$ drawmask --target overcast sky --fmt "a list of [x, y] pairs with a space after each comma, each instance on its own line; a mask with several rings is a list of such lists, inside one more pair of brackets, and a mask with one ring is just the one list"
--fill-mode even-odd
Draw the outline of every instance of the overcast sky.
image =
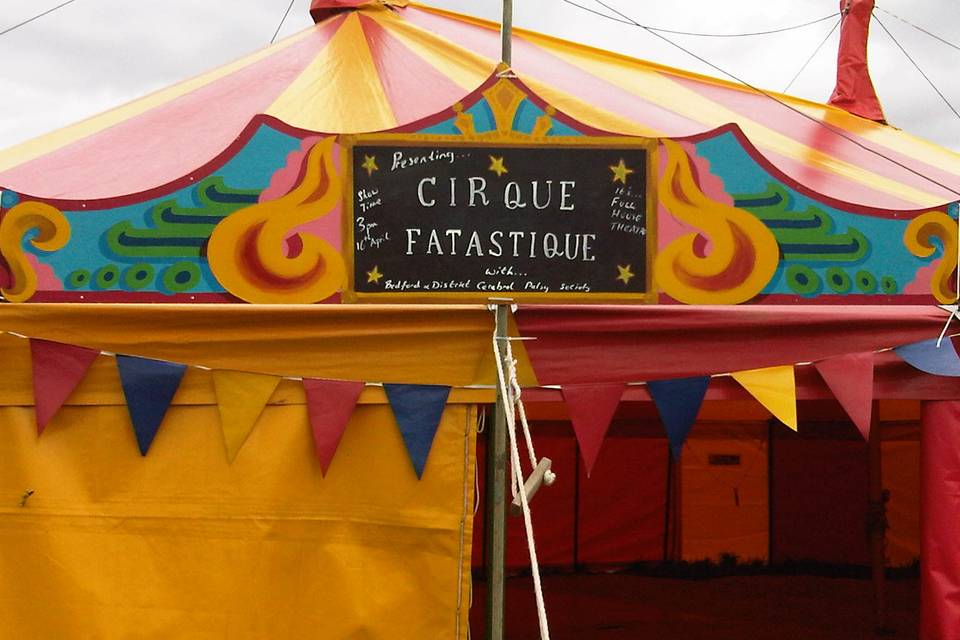
[[[268, 44], [287, 6], [289, 0], [76, 0], [72, 4], [0, 37], [0, 148], [4, 148], [94, 114], [232, 60]], [[640, 22], [661, 28], [722, 33], [753, 31], [792, 25], [838, 12], [837, 0], [691, 0], [666, 2], [606, 0]], [[960, 151], [960, 120], [952, 113], [876, 23], [871, 30], [870, 63], [874, 82], [890, 124]], [[830, 20], [782, 34], [742, 38], [670, 37], [723, 68], [758, 86], [781, 91], [836, 23]], [[602, 19], [557, 0], [515, 0], [515, 25], [670, 65], [718, 76], [717, 72], [637, 28]], [[959, 111], [960, 107], [960, 52], [925, 35], [878, 9], [878, 16]], [[882, 7], [953, 42], [960, 43], [960, 2], [956, 0], [882, 0]], [[826, 101], [834, 85], [838, 29], [790, 89], [790, 93], [820, 102]], [[1, 0], [0, 31], [59, 3], [63, 0]], [[499, 21], [501, 0], [431, 0], [434, 5]], [[310, 26], [309, 0], [296, 0], [279, 38]], [[598, 7], [592, 0], [577, 0], [582, 4]]]

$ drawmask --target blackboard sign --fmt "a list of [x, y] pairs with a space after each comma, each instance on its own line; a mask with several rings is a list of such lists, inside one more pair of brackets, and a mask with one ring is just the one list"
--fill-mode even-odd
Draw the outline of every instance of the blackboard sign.
[[493, 297], [522, 300], [584, 298], [590, 299], [649, 298], [649, 257], [652, 244], [652, 202], [647, 188], [651, 142], [619, 139], [603, 147], [592, 138], [591, 145], [536, 146], [502, 145], [468, 146], [461, 144], [359, 137], [346, 146], [352, 181], [347, 197], [348, 225], [346, 256], [352, 256], [350, 289], [344, 299], [391, 298], [406, 302], [413, 298], [482, 299]]

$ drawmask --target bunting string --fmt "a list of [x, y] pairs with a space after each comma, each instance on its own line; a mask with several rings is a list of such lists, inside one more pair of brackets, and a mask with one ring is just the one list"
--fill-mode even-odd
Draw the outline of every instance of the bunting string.
[[[232, 398], [247, 398], [247, 393], [217, 392], [229, 459], [239, 451], [280, 380], [294, 380], [314, 389], [314, 399], [307, 392], [310, 423], [324, 476], [362, 389], [384, 387], [418, 477], [422, 474], [450, 388], [439, 385], [407, 385], [365, 381], [314, 380], [292, 375], [274, 375], [213, 369], [201, 364], [181, 364], [38, 339], [11, 331], [0, 332], [30, 341], [38, 433], [67, 401], [99, 354], [116, 358], [135, 435], [142, 454], [146, 456], [185, 370], [190, 368], [211, 372], [218, 379], [242, 377], [246, 386], [256, 383], [263, 406], [250, 406], [239, 416]], [[917, 370], [936, 376], [960, 377], [960, 358], [951, 341], [942, 338], [959, 336], [944, 329], [942, 337], [868, 352], [844, 354], [816, 362], [802, 362], [759, 370], [711, 374], [698, 378], [614, 383], [577, 390], [559, 385], [543, 385], [537, 388], [560, 390], [572, 412], [574, 399], [580, 404], [580, 414], [593, 414], [585, 424], [573, 420], [578, 439], [587, 436], [594, 445], [588, 467], [593, 464], [620, 397], [615, 386], [647, 386], [668, 433], [671, 449], [677, 457], [693, 424], [711, 378], [732, 375], [748, 392], [792, 428], [797, 429], [794, 366], [814, 366], [863, 435], [867, 438], [872, 397], [872, 354], [891, 351]], [[500, 389], [512, 410], [506, 413], [515, 438], [518, 418], [532, 468], [539, 463], [522, 398], [524, 390], [517, 377], [517, 360], [512, 348], [512, 339], [530, 340], [536, 337], [505, 338], [505, 359], [496, 358], [496, 384], [467, 385], [472, 389]], [[523, 471], [518, 471], [513, 494], [523, 493]], [[943, 305], [949, 319], [958, 314], [956, 305]], [[550, 485], [554, 477], [548, 470], [543, 482]], [[353, 397], [326, 401], [330, 395]]]

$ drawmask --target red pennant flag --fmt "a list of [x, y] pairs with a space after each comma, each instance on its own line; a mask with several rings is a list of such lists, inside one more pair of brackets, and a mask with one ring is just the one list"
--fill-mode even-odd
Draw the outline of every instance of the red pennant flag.
[[869, 439], [872, 415], [874, 375], [874, 353], [856, 353], [832, 358], [814, 363], [815, 367], [834, 395], [861, 433], [865, 440]]
[[36, 419], [38, 435], [42, 433], [48, 423], [59, 410], [83, 378], [100, 352], [92, 349], [37, 339], [30, 339]]
[[582, 454], [588, 478], [596, 460], [614, 414], [627, 385], [622, 383], [612, 383], [596, 385], [570, 385], [561, 387], [562, 392]]
[[349, 419], [353, 412], [360, 394], [364, 387], [364, 382], [341, 381], [304, 378], [303, 385], [306, 393], [308, 414], [314, 438], [315, 449], [324, 475], [326, 474], [337, 449]]

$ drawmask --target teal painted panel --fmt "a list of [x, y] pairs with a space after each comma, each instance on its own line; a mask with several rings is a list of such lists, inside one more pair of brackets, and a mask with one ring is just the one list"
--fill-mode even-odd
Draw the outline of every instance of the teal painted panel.
[[[262, 124], [244, 147], [208, 177], [159, 197], [111, 209], [62, 211], [71, 225], [71, 239], [64, 248], [50, 253], [38, 250], [27, 242], [36, 232], [24, 238], [23, 248], [40, 262], [41, 290], [120, 290], [163, 293], [220, 293], [224, 291], [211, 273], [204, 254], [205, 245], [216, 223], [229, 214], [255, 203], [275, 172], [285, 165], [288, 154], [301, 148], [301, 140]], [[15, 201], [17, 195], [5, 192], [4, 207]]]
[[[696, 153], [710, 162], [710, 172], [723, 181], [725, 191], [732, 196], [735, 205], [757, 215], [776, 237], [782, 253], [780, 267], [762, 293], [818, 297], [822, 295], [860, 295], [929, 294], [929, 275], [919, 272], [942, 256], [942, 246], [931, 257], [919, 258], [910, 253], [902, 240], [910, 220], [875, 216], [835, 207], [803, 194], [775, 178], [746, 151], [733, 133], [724, 134], [696, 143]], [[957, 210], [954, 204], [950, 214], [956, 219]]]

